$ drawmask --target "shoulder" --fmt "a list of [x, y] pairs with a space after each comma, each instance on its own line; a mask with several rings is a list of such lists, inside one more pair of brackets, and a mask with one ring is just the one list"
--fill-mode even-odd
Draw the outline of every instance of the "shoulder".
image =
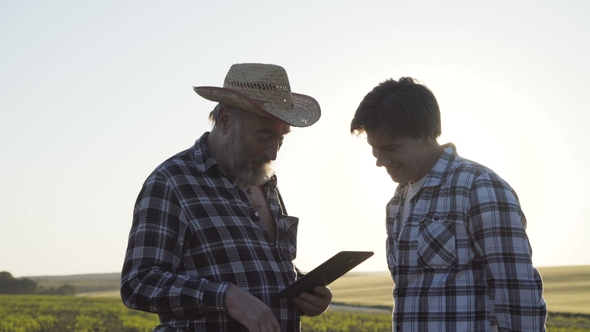
[[511, 196], [516, 196], [515, 192], [508, 182], [503, 179], [500, 175], [490, 168], [480, 163], [460, 156], [455, 151], [448, 166], [445, 170], [442, 182], [444, 186], [453, 188], [455, 192], [468, 196], [476, 192], [480, 193], [491, 192], [497, 193], [501, 191], [505, 192]]
[[193, 146], [170, 157], [157, 166], [152, 172], [150, 176], [162, 179], [172, 179], [178, 177], [186, 177], [188, 176], [196, 178], [206, 177], [207, 170], [216, 164], [209, 152], [207, 146], [206, 141], [208, 132], [205, 134], [195, 142]]
[[180, 152], [170, 157], [164, 161], [155, 168], [150, 175], [150, 177], [156, 177], [168, 179], [189, 172], [194, 171], [193, 168], [195, 168], [194, 160], [191, 155], [193, 154], [194, 148], [192, 147], [188, 149]]
[[458, 161], [454, 175], [457, 180], [452, 181], [457, 182], [463, 181], [465, 189], [465, 194], [469, 196], [472, 201], [483, 204], [486, 202], [496, 202], [492, 204], [505, 204], [519, 206], [519, 199], [517, 194], [510, 184], [494, 171], [487, 167], [476, 162], [461, 158], [462, 160]]
[[472, 181], [483, 180], [487, 179], [501, 182], [507, 184], [505, 180], [492, 169], [482, 164], [472, 160], [456, 155], [452, 165], [450, 173], [453, 177], [464, 178], [468, 178]]

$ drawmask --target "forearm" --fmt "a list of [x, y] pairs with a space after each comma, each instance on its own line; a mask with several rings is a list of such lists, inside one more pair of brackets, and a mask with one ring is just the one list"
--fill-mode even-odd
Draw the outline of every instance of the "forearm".
[[173, 274], [156, 267], [151, 268], [123, 270], [121, 285], [121, 294], [123, 301], [128, 308], [156, 313], [169, 316], [182, 317], [193, 317], [202, 315], [208, 312], [225, 311], [225, 295], [230, 283], [215, 283], [205, 279]]
[[511, 278], [505, 278], [501, 280], [496, 280], [495, 296], [495, 310], [498, 323], [499, 331], [545, 331], [545, 324], [547, 313], [546, 304], [542, 296], [542, 282], [538, 273], [533, 267], [528, 271], [519, 273]]
[[472, 192], [471, 198], [470, 223], [472, 237], [475, 249], [482, 260], [486, 269], [488, 286], [493, 293], [494, 303], [494, 309], [500, 331], [543, 331], [546, 317], [546, 305], [542, 297], [543, 287], [541, 277], [532, 264], [532, 249], [525, 229], [526, 221], [517, 198], [513, 191], [508, 187], [492, 180], [485, 182], [480, 182]]
[[180, 204], [173, 191], [163, 183], [154, 180], [142, 190], [137, 201], [122, 273], [121, 286], [121, 293], [124, 303], [131, 308], [170, 316], [183, 317], [203, 315], [206, 311], [225, 310], [225, 294], [228, 284], [216, 283], [198, 277], [195, 273], [187, 274], [182, 270], [185, 244], [190, 241], [187, 223], [181, 219], [182, 211]]

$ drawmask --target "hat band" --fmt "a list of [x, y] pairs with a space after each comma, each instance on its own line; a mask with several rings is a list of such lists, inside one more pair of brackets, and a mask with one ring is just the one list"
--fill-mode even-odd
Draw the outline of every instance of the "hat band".
[[225, 82], [228, 85], [234, 86], [242, 89], [247, 88], [247, 89], [260, 90], [280, 92], [289, 93], [291, 92], [288, 86], [272, 84], [260, 82], [245, 82], [234, 80], [229, 80]]

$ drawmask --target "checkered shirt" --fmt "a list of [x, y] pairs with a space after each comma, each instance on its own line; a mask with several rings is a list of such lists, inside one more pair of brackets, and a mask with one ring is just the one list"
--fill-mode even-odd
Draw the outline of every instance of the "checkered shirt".
[[287, 215], [280, 199], [275, 177], [263, 186], [269, 207], [277, 226], [277, 240], [272, 242], [244, 193], [227, 177], [212, 157], [206, 144], [209, 133], [205, 133], [192, 147], [172, 157], [157, 167], [144, 183], [136, 202], [121, 279], [121, 294], [124, 304], [133, 309], [157, 313], [162, 325], [193, 331], [243, 331], [247, 330], [226, 313], [225, 294], [231, 282], [258, 298], [269, 306], [281, 325], [281, 331], [300, 331], [299, 311], [291, 299], [278, 298], [278, 292], [295, 281], [298, 272], [292, 262], [296, 256], [296, 238], [298, 218]]
[[393, 294], [394, 300], [393, 331], [427, 331], [447, 332], [468, 331], [545, 331], [546, 305], [542, 295], [543, 288], [541, 276], [531, 263], [532, 250], [525, 231], [526, 221], [516, 194], [510, 186], [494, 172], [483, 166], [458, 156], [454, 144], [447, 144], [442, 155], [427, 176], [421, 190], [410, 200], [408, 221], [399, 220], [404, 203], [407, 184], [400, 184], [387, 207], [386, 225], [388, 237], [386, 243], [388, 265], [395, 284]]

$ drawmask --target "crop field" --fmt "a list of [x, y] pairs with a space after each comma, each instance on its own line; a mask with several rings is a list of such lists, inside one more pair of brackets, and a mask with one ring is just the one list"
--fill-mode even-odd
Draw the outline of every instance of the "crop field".
[[[37, 295], [0, 295], [0, 332], [66, 332], [70, 331], [83, 332], [115, 331], [120, 332], [148, 332], [159, 323], [156, 315], [127, 309], [117, 297], [80, 297]], [[302, 317], [302, 332], [336, 332], [343, 331], [372, 332], [391, 331], [391, 313], [387, 310], [381, 310], [374, 313], [357, 310], [331, 309], [321, 316], [315, 317]], [[568, 315], [550, 314], [547, 325], [549, 332], [590, 332], [590, 315]]]
[[547, 303], [550, 312], [562, 312], [590, 314], [590, 266], [573, 266], [569, 267], [555, 267], [539, 268], [544, 281], [544, 297]]
[[[67, 282], [84, 291], [75, 297], [39, 295], [0, 295], [0, 332], [107, 331], [134, 332], [150, 331], [158, 322], [157, 315], [127, 309], [121, 302], [118, 292], [118, 274], [114, 274], [76, 276], [36, 277], [35, 281], [44, 286], [54, 286]], [[318, 317], [302, 317], [302, 331], [307, 332], [321, 331], [325, 332], [348, 331], [370, 332], [375, 331], [391, 331], [391, 313], [392, 303], [391, 292], [393, 285], [388, 272], [369, 273], [353, 271], [329, 285], [333, 292], [333, 305], [327, 312]], [[545, 296], [550, 312], [547, 323], [548, 332], [590, 332], [590, 266], [539, 268], [545, 283]], [[350, 306], [359, 306], [363, 308], [342, 308], [344, 304]]]
[[[590, 266], [567, 266], [563, 267], [539, 267], [544, 283], [544, 296], [550, 312], [590, 314]], [[392, 291], [393, 283], [388, 272], [364, 273], [356, 273], [352, 272], [335, 281], [330, 286], [333, 292], [333, 302], [365, 306], [392, 307]]]
[[158, 324], [158, 318], [154, 314], [130, 310], [125, 307], [119, 299], [110, 297], [103, 298], [39, 295], [0, 295], [0, 332], [63, 332], [74, 331], [78, 332], [103, 331], [134, 332], [149, 331]]
[[[558, 312], [590, 314], [590, 265], [584, 266], [544, 267], [538, 268], [543, 278], [545, 288], [544, 297], [551, 312]], [[334, 295], [333, 301], [337, 303], [377, 307], [392, 307], [392, 299], [391, 295], [393, 284], [388, 272], [356, 272], [352, 271], [330, 285]], [[56, 287], [65, 283], [71, 284], [77, 287], [79, 296], [107, 297], [118, 297], [119, 274], [115, 273], [73, 276], [60, 276], [28, 277], [45, 287]]]
[[333, 291], [333, 302], [351, 305], [392, 308], [392, 293], [393, 283], [389, 272], [372, 272], [368, 273], [358, 272], [353, 272], [345, 275], [328, 286]]
[[36, 282], [37, 282], [39, 286], [47, 288], [56, 288], [64, 284], [72, 285], [76, 287], [78, 294], [85, 293], [107, 291], [117, 291], [119, 287], [120, 273], [107, 273], [103, 274], [91, 274], [77, 275], [55, 276], [48, 276], [26, 277]]

